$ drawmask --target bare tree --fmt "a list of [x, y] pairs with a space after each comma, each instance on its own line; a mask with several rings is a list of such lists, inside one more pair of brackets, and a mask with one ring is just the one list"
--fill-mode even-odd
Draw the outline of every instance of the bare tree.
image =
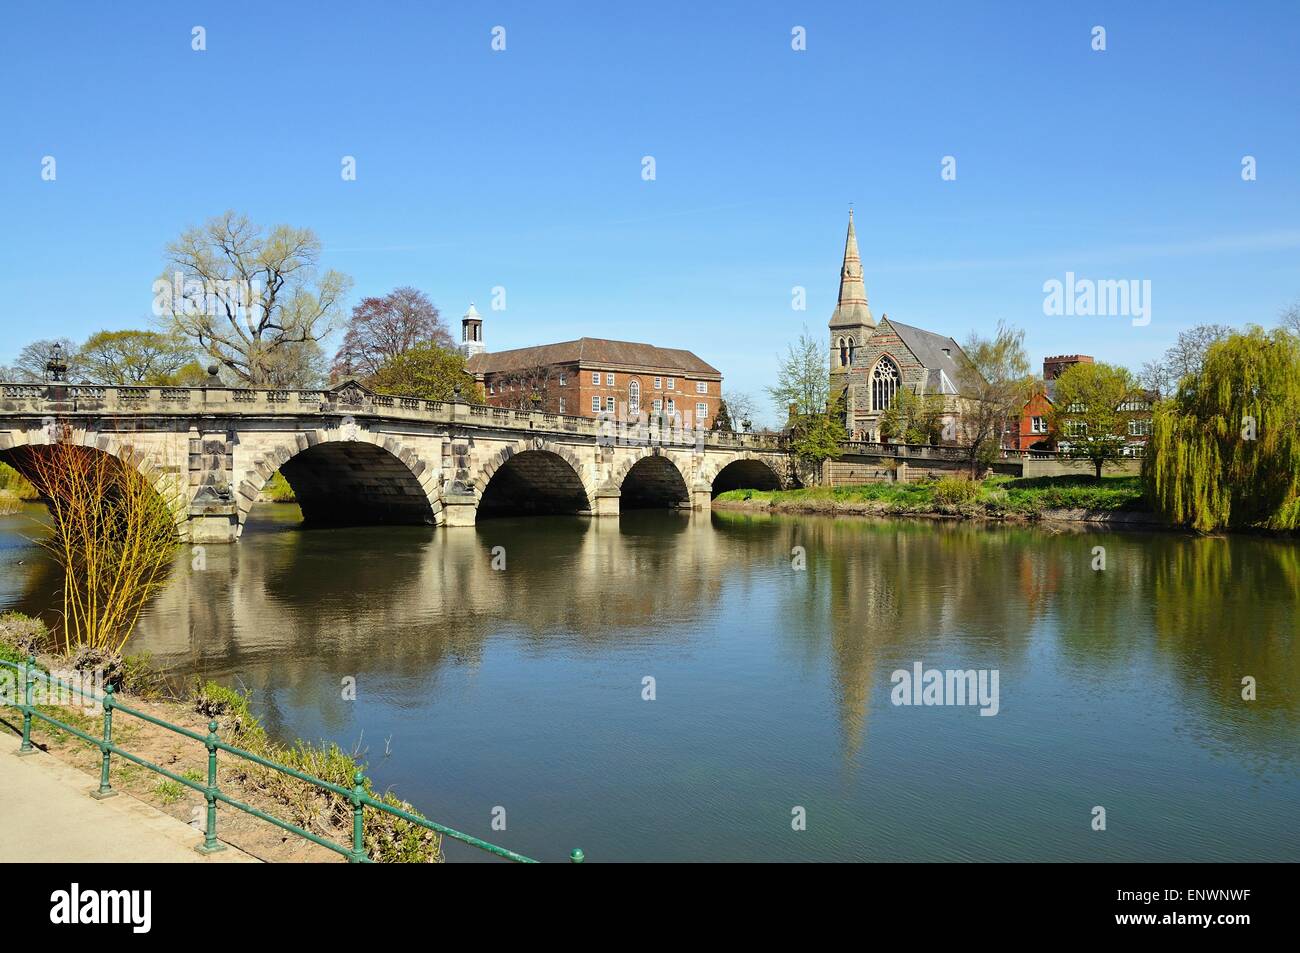
[[758, 411], [757, 402], [750, 394], [739, 391], [728, 391], [722, 399], [722, 403], [725, 407], [732, 429], [738, 432], [743, 431], [746, 421], [752, 426]]
[[75, 342], [66, 337], [57, 339], [45, 339], [34, 341], [23, 348], [5, 376], [16, 381], [32, 382], [43, 381], [46, 376], [48, 364], [56, 344], [62, 348], [62, 360], [67, 366], [68, 379], [73, 380], [75, 374], [81, 372], [78, 356], [79, 350]]
[[1294, 334], [1300, 335], [1300, 301], [1297, 301], [1281, 312], [1279, 326], [1289, 331]]
[[395, 289], [382, 297], [366, 297], [353, 308], [344, 339], [336, 354], [331, 372], [336, 377], [356, 376], [367, 377], [377, 372], [385, 363], [419, 345], [432, 344], [448, 350], [455, 349], [454, 341], [437, 308], [421, 290], [404, 286]]
[[330, 332], [338, 320], [351, 279], [335, 270], [318, 273], [321, 244], [313, 231], [279, 224], [268, 231], [230, 210], [198, 227], [189, 229], [166, 247], [168, 270], [155, 284], [155, 309], [170, 328], [192, 340], [240, 380], [257, 387], [269, 383], [281, 349], [289, 345], [316, 342]]
[[495, 378], [496, 394], [495, 404], [522, 410], [542, 409], [553, 410], [553, 404], [559, 406], [551, 399], [557, 396], [556, 390], [557, 384], [555, 367], [548, 365], [533, 365], [533, 366], [505, 372]]
[[1169, 365], [1162, 359], [1144, 362], [1138, 376], [1138, 381], [1143, 388], [1155, 394], [1157, 399], [1169, 396], [1176, 389], [1177, 379], [1173, 377]]
[[1185, 376], [1199, 374], [1210, 346], [1234, 333], [1230, 327], [1219, 324], [1203, 324], [1180, 332], [1175, 343], [1165, 353], [1165, 362], [1172, 380], [1175, 384]]
[[326, 357], [320, 345], [313, 340], [297, 343], [288, 343], [276, 350], [267, 365], [265, 384], [270, 387], [291, 389], [296, 388], [305, 389], [318, 388], [325, 384], [328, 376]]
[[1000, 323], [992, 340], [972, 334], [963, 347], [963, 359], [957, 383], [960, 399], [960, 440], [973, 476], [993, 460], [997, 453], [1008, 420], [1018, 418], [1031, 393], [1034, 382], [1023, 343], [1024, 331]]

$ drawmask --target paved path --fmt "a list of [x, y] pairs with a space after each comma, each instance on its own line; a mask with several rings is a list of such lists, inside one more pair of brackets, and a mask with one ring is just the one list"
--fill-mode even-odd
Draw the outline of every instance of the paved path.
[[89, 796], [99, 781], [43, 752], [26, 757], [17, 756], [18, 739], [6, 731], [0, 731], [0, 862], [99, 862], [250, 863], [258, 860], [233, 847], [206, 857], [193, 849], [201, 840], [201, 831], [125, 793], [100, 801]]

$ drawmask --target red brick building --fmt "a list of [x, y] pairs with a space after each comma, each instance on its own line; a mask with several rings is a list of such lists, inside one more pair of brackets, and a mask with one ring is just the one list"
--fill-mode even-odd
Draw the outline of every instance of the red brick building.
[[1031, 397], [1024, 407], [1020, 419], [1014, 427], [1010, 427], [1002, 445], [1010, 449], [1022, 450], [1037, 449], [1055, 449], [1049, 424], [1055, 380], [1068, 368], [1081, 363], [1094, 363], [1094, 357], [1076, 354], [1047, 357], [1043, 363], [1043, 387]]
[[[621, 418], [633, 418], [639, 413], [677, 415], [684, 424], [712, 427], [721, 401], [722, 373], [690, 351], [639, 343], [584, 337], [577, 340], [497, 352], [476, 351], [469, 355], [465, 366], [482, 386], [489, 405], [589, 417], [615, 414]], [[481, 323], [476, 314], [463, 323], [463, 338], [481, 346]]]
[[[1042, 387], [1024, 406], [1020, 419], [1015, 425], [1008, 427], [1002, 446], [1017, 450], [1058, 450], [1057, 436], [1050, 432], [1050, 419], [1055, 393], [1055, 382], [1068, 368], [1081, 363], [1095, 363], [1091, 356], [1075, 354], [1044, 358]], [[1154, 394], [1142, 393], [1120, 409], [1133, 413], [1127, 423], [1128, 437], [1125, 454], [1141, 456], [1151, 432], [1151, 412]]]

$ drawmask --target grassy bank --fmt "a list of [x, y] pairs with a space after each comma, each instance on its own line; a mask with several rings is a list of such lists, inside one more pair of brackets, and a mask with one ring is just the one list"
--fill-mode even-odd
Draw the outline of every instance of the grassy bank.
[[17, 511], [23, 503], [37, 500], [39, 496], [34, 486], [11, 467], [6, 464], [0, 463], [0, 515], [9, 515]]
[[1132, 476], [1103, 477], [1100, 483], [1089, 476], [1073, 475], [1026, 479], [999, 477], [976, 481], [949, 478], [915, 483], [888, 483], [769, 491], [735, 490], [720, 494], [713, 504], [722, 508], [832, 514], [933, 515], [1000, 519], [1038, 519], [1065, 510], [1084, 510], [1094, 513], [1138, 513], [1146, 509], [1139, 477]]
[[[335, 744], [313, 744], [299, 740], [288, 746], [272, 740], [250, 706], [250, 696], [213, 682], [196, 682], [186, 690], [169, 690], [165, 678], [150, 669], [145, 658], [116, 659], [103, 666], [106, 678], [121, 686], [116, 697], [131, 707], [203, 735], [213, 719], [223, 740], [259, 756], [350, 790], [355, 772], [364, 769], [363, 752], [346, 752]], [[349, 799], [251, 762], [224, 755], [219, 760], [219, 782], [223, 790], [242, 801], [350, 848], [353, 809]], [[153, 724], [121, 714], [114, 719], [114, 740], [128, 751], [196, 782], [206, 779], [207, 752], [204, 746]], [[341, 860], [340, 856], [239, 811], [221, 810], [220, 838], [265, 860], [284, 862]], [[379, 862], [425, 863], [442, 861], [441, 835], [378, 810], [365, 813], [364, 842], [368, 857]], [[188, 822], [203, 805], [203, 797], [194, 790], [119, 757], [113, 763], [112, 786]], [[0, 659], [20, 663], [32, 652], [44, 671], [68, 671], [80, 667], [77, 657], [55, 654], [49, 632], [41, 622], [14, 612], [0, 614]], [[72, 734], [36, 719], [32, 729], [33, 744], [89, 773], [97, 775], [101, 755], [98, 748]], [[39, 705], [42, 711], [95, 737], [100, 733], [103, 719], [74, 705]], [[390, 794], [376, 795], [366, 778], [367, 791], [386, 803], [420, 817], [413, 807]]]
[[296, 497], [292, 488], [280, 472], [276, 471], [263, 489], [262, 496], [266, 501], [277, 503], [296, 503]]

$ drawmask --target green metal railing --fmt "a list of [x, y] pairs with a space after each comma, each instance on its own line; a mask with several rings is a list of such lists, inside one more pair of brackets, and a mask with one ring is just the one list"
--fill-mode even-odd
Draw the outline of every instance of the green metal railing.
[[[194, 849], [206, 854], [226, 849], [217, 838], [217, 805], [219, 801], [341, 855], [353, 863], [373, 863], [364, 851], [363, 836], [365, 808], [384, 812], [512, 862], [538, 863], [523, 855], [379, 801], [365, 790], [364, 773], [356, 771], [351, 790], [264, 758], [219, 739], [217, 721], [210, 721], [206, 736], [127, 706], [117, 700], [111, 683], [102, 697], [40, 670], [33, 655], [22, 665], [0, 659], [0, 664], [21, 673], [22, 702], [14, 706], [22, 711], [22, 737], [19, 754], [32, 754], [31, 729], [33, 719], [39, 719], [98, 748], [102, 754], [99, 787], [91, 796], [102, 799], [115, 795], [110, 783], [111, 758], [114, 754], [202, 794], [207, 802], [204, 840]], [[320, 836], [241, 801], [220, 790], [216, 763], [219, 750], [339, 795], [352, 803], [352, 844], [350, 848]], [[204, 744], [208, 753], [207, 783], [201, 783], [177, 774], [121, 748], [113, 742], [113, 714], [118, 711]], [[103, 709], [102, 737], [96, 738], [39, 710], [33, 702], [34, 684], [39, 680], [100, 704]], [[579, 848], [570, 853], [570, 862], [583, 863], [586, 857]]]

